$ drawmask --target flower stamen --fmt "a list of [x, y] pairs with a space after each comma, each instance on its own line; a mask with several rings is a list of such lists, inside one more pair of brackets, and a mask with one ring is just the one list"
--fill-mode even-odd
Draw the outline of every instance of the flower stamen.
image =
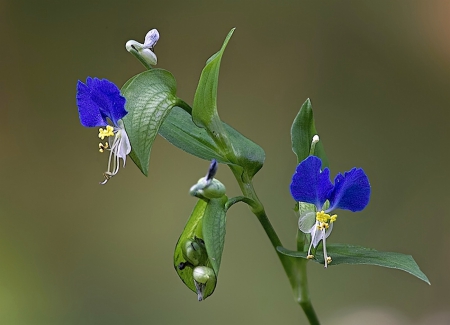
[[[321, 236], [323, 243], [322, 242], [323, 248], [323, 253], [324, 257], [325, 267], [332, 261], [331, 257], [327, 255], [326, 244], [326, 239], [327, 235], [326, 231], [330, 228], [330, 224], [336, 221], [337, 220], [337, 216], [336, 214], [332, 215], [325, 213], [323, 210], [321, 211], [316, 212], [316, 231], [322, 233]], [[309, 249], [308, 254], [310, 254], [310, 250]]]
[[323, 238], [323, 244], [322, 242], [323, 248], [323, 253], [325, 264], [324, 262], [324, 267], [327, 268], [329, 261], [330, 260], [331, 262], [331, 256], [330, 258], [327, 254], [326, 245], [326, 235], [324, 235]]
[[106, 129], [100, 128], [99, 127], [99, 132], [98, 136], [102, 141], [106, 137], [114, 136], [114, 128], [112, 126], [108, 125], [107, 127], [106, 125]]
[[[104, 147], [98, 146], [102, 149], [106, 148], [110, 151], [107, 170], [104, 174], [105, 180], [99, 184], [107, 184], [108, 180], [117, 174], [119, 170], [120, 166], [120, 159], [122, 158], [124, 161], [124, 167], [125, 165], [126, 155], [128, 155], [131, 150], [129, 143], [128, 137], [124, 128], [122, 121], [119, 121], [119, 127], [114, 127], [108, 126], [106, 131], [109, 132], [112, 128], [114, 138], [109, 138], [109, 144], [105, 143]], [[103, 136], [104, 132], [100, 131]]]
[[109, 146], [107, 142], [106, 141], [103, 145], [103, 143], [99, 143], [99, 152], [101, 153], [105, 152], [103, 151], [109, 148]]

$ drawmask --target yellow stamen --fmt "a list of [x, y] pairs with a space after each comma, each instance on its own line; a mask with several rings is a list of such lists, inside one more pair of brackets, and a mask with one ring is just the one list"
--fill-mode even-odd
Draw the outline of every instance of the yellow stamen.
[[105, 137], [114, 136], [114, 131], [113, 133], [114, 128], [112, 126], [108, 125], [107, 127], [106, 125], [106, 129], [100, 128], [99, 131], [98, 137], [103, 140]]
[[329, 224], [325, 222], [320, 222], [317, 226], [318, 229], [321, 230], [327, 229], [329, 228]]
[[330, 216], [327, 214], [322, 210], [323, 211], [320, 211], [316, 212], [316, 220], [320, 222], [327, 222]]
[[109, 146], [107, 142], [106, 141], [103, 145], [103, 143], [99, 143], [99, 152], [103, 153], [106, 148], [107, 150]]
[[333, 261], [332, 260], [330, 256], [327, 256], [326, 261], [327, 259], [327, 264], [329, 264]]
[[332, 222], [336, 221], [337, 217], [337, 215], [335, 214], [331, 216], [323, 211], [320, 211], [316, 212], [316, 219], [321, 225], [326, 224], [325, 228], [328, 228], [328, 222], [332, 223]]
[[314, 255], [310, 255], [312, 254], [308, 255], [307, 254], [307, 259], [313, 259], [314, 257]]

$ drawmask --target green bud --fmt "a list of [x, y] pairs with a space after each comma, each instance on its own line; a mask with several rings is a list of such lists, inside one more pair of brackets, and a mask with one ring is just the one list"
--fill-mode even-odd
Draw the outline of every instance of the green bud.
[[205, 284], [209, 281], [216, 281], [216, 277], [214, 272], [213, 269], [205, 266], [199, 266], [193, 269], [193, 276], [194, 280], [198, 282], [198, 283]]
[[193, 273], [194, 282], [196, 289], [198, 297], [198, 301], [202, 301], [206, 291], [209, 289], [213, 291], [216, 285], [216, 276], [213, 269], [205, 266], [199, 266], [194, 268]]
[[190, 194], [194, 196], [202, 196], [208, 199], [220, 198], [225, 195], [226, 191], [225, 187], [219, 180], [215, 179], [208, 181], [203, 176], [195, 185], [190, 188]]
[[208, 257], [207, 254], [204, 242], [201, 238], [187, 238], [182, 244], [182, 252], [183, 256], [186, 260], [188, 262], [194, 266], [205, 263]]

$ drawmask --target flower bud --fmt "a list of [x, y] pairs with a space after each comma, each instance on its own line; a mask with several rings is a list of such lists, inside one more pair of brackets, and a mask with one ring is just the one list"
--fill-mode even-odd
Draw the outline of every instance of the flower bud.
[[315, 153], [315, 148], [317, 143], [318, 143], [320, 139], [318, 135], [317, 134], [313, 136], [311, 144], [310, 151], [309, 155], [314, 155]]
[[157, 65], [157, 57], [153, 51], [154, 47], [159, 39], [159, 32], [155, 29], [151, 29], [147, 34], [145, 38], [144, 45], [134, 40], [131, 40], [126, 43], [126, 47], [127, 51], [134, 55], [136, 57], [148, 68], [153, 65]]
[[217, 179], [213, 179], [208, 182], [204, 176], [195, 185], [190, 188], [190, 194], [194, 196], [202, 196], [208, 199], [219, 198], [225, 195], [226, 189], [224, 185]]
[[195, 281], [201, 284], [205, 284], [209, 281], [216, 281], [216, 276], [213, 269], [205, 266], [199, 266], [193, 269], [193, 277]]
[[207, 254], [204, 242], [202, 239], [196, 237], [195, 239], [189, 238], [185, 239], [185, 240], [182, 244], [182, 252], [183, 256], [186, 260], [188, 262], [194, 266], [205, 263], [208, 257]]

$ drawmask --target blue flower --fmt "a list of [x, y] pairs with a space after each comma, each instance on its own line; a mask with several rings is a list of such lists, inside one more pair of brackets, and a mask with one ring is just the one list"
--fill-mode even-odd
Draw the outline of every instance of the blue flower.
[[322, 162], [317, 156], [309, 156], [298, 165], [290, 186], [291, 193], [294, 199], [298, 202], [308, 203], [315, 206], [311, 208], [301, 212], [299, 223], [299, 228], [302, 232], [311, 234], [311, 241], [308, 253], [308, 258], [314, 257], [311, 253], [311, 248], [317, 246], [322, 239], [323, 247], [325, 267], [332, 261], [326, 250], [326, 238], [330, 235], [333, 228], [333, 223], [337, 220], [337, 215], [329, 213], [335, 209], [342, 209], [354, 212], [363, 210], [369, 202], [371, 190], [369, 180], [362, 168], [354, 168], [344, 174], [339, 174], [335, 177], [334, 186], [330, 180], [330, 172], [328, 168], [321, 171]]
[[77, 103], [80, 121], [83, 126], [88, 127], [106, 127], [105, 129], [100, 128], [98, 137], [102, 140], [108, 136], [108, 142], [103, 143], [99, 143], [99, 151], [103, 153], [105, 149], [110, 151], [107, 171], [104, 174], [105, 180], [100, 184], [104, 184], [118, 172], [120, 159], [123, 159], [123, 166], [125, 166], [126, 156], [131, 152], [131, 145], [123, 123], [122, 118], [128, 113], [125, 109], [125, 98], [121, 96], [120, 91], [116, 85], [108, 80], [88, 77], [85, 84], [79, 80], [77, 84]]

